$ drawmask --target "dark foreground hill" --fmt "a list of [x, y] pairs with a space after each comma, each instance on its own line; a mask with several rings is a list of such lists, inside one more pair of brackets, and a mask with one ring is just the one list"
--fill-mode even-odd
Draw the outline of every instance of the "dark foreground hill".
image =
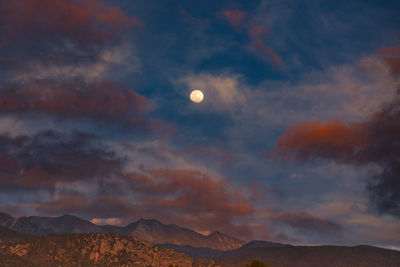
[[162, 246], [167, 247], [194, 257], [209, 259], [217, 258], [223, 255], [228, 255], [232, 253], [237, 253], [243, 250], [246, 250], [250, 248], [261, 247], [267, 248], [276, 247], [286, 247], [291, 245], [286, 244], [264, 241], [255, 240], [250, 242], [235, 250], [227, 251], [218, 250], [206, 248], [200, 248], [189, 246], [182, 246], [170, 244], [159, 244]]
[[199, 258], [210, 259], [216, 258], [224, 253], [224, 251], [207, 248], [201, 248], [189, 246], [185, 245], [186, 246], [182, 246], [170, 244], [160, 244], [160, 246], [170, 248], [178, 252], [181, 252], [190, 256]]
[[203, 235], [189, 229], [177, 226], [172, 224], [166, 225], [154, 219], [147, 220], [141, 219], [124, 227], [109, 225], [100, 226], [75, 216], [69, 215], [65, 215], [58, 217], [41, 217], [37, 216], [21, 217], [14, 217], [8, 214], [0, 212], [0, 225], [8, 229], [24, 233], [35, 235], [60, 234], [65, 233], [102, 233], [117, 234], [134, 237], [154, 243], [159, 244], [166, 244], [183, 245], [221, 250], [231, 250], [242, 246], [246, 242], [232, 237], [220, 232], [214, 232], [209, 235]]
[[148, 242], [139, 240], [135, 238], [109, 234], [65, 234], [61, 235], [35, 236], [23, 235], [0, 228], [0, 266], [3, 267], [37, 267], [70, 266], [116, 266], [120, 267], [143, 266], [168, 266], [172, 264], [184, 267], [195, 266], [204, 266], [208, 265], [208, 261], [194, 258], [167, 248], [157, 246]]
[[278, 246], [274, 247], [258, 246], [254, 245], [250, 246], [245, 245], [241, 248], [227, 252], [217, 258], [217, 262], [224, 266], [244, 266], [249, 260], [256, 259], [265, 263], [270, 267], [361, 267], [375, 267], [379, 266], [392, 267], [400, 267], [400, 251], [391, 250], [368, 246], [357, 246], [353, 247], [341, 246]]

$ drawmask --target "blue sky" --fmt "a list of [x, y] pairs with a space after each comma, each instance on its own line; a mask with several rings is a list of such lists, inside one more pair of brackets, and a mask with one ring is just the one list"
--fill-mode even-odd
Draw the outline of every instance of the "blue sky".
[[[400, 22], [399, 1], [181, 1], [20, 0], [0, 6], [0, 160], [1, 180], [0, 209], [15, 215], [42, 215], [53, 216], [70, 213], [98, 222], [128, 223], [143, 217], [185, 226], [205, 234], [219, 230], [246, 240], [262, 239], [299, 244], [365, 244], [398, 248], [400, 237], [399, 158], [397, 109], [400, 74]], [[197, 88], [205, 93], [204, 101], [197, 104], [190, 101], [189, 93]]]

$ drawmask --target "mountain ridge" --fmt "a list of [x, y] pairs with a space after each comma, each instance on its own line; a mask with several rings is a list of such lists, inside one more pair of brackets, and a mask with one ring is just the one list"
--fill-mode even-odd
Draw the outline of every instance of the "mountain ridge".
[[304, 267], [338, 267], [352, 267], [356, 266], [371, 267], [381, 266], [390, 267], [396, 267], [400, 266], [400, 252], [398, 251], [370, 246], [365, 245], [351, 246], [335, 246], [331, 245], [315, 246], [277, 246], [269, 247], [262, 244], [259, 247], [256, 243], [255, 246], [249, 245], [245, 245], [235, 250], [225, 252], [214, 259], [223, 266], [230, 266], [234, 267], [245, 266], [246, 262], [255, 259], [263, 262], [271, 267], [285, 267], [289, 266]]
[[215, 231], [208, 235], [204, 235], [190, 229], [173, 224], [164, 224], [155, 219], [140, 219], [125, 226], [105, 225], [98, 225], [74, 215], [66, 214], [56, 217], [27, 216], [21, 217], [14, 217], [4, 212], [0, 212], [0, 226], [19, 232], [36, 235], [60, 234], [67, 233], [98, 233], [117, 234], [135, 237], [147, 241], [158, 244], [186, 245], [196, 247], [201, 247], [219, 250], [230, 250], [238, 248], [245, 244], [245, 241], [232, 237], [219, 231]]

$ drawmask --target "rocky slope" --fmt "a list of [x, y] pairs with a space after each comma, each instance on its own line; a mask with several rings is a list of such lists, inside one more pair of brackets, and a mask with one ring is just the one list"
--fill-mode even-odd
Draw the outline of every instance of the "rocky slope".
[[108, 225], [100, 226], [75, 216], [65, 215], [58, 217], [40, 217], [36, 216], [22, 217], [14, 217], [8, 214], [0, 212], [0, 225], [8, 229], [20, 232], [36, 235], [44, 235], [54, 233], [103, 233], [118, 234], [135, 237], [144, 240], [159, 244], [165, 243], [179, 245], [186, 245], [196, 247], [202, 247], [220, 250], [230, 250], [235, 249], [246, 243], [244, 241], [234, 238], [220, 232], [214, 232], [208, 236], [200, 234], [192, 230], [174, 225], [166, 225], [156, 220], [147, 220], [141, 219], [124, 227]]
[[14, 233], [0, 228], [0, 266], [28, 266], [32, 267], [37, 266], [43, 267], [52, 266], [118, 266], [122, 267], [141, 266], [168, 266], [172, 264], [180, 266], [205, 266], [209, 265], [209, 261], [197, 259], [170, 249], [157, 246], [148, 242], [139, 240], [135, 238], [109, 234], [69, 234], [41, 236], [43, 237], [16, 234], [13, 238]]

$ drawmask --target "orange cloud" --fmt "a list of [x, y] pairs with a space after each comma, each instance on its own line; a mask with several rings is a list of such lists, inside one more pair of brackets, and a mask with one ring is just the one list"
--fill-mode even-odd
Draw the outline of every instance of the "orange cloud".
[[254, 210], [250, 200], [245, 194], [238, 189], [231, 186], [225, 181], [218, 181], [213, 179], [207, 175], [198, 171], [173, 169], [164, 169], [162, 170], [154, 170], [141, 174], [130, 174], [125, 177], [130, 185], [130, 190], [132, 190], [140, 195], [137, 204], [142, 213], [147, 214], [152, 217], [160, 218], [164, 221], [182, 224], [195, 229], [204, 230], [221, 230], [227, 232], [236, 233], [244, 237], [250, 237], [252, 233], [251, 229], [244, 225], [235, 223], [238, 220], [251, 217]]
[[253, 43], [253, 47], [263, 56], [269, 58], [269, 59], [273, 65], [277, 67], [281, 62], [281, 60], [280, 56], [275, 53], [275, 51], [265, 44], [264, 40], [265, 36], [269, 34], [269, 31], [265, 26], [261, 25], [257, 25], [250, 23], [247, 27], [249, 36], [251, 37]]
[[244, 26], [243, 24], [245, 19], [246, 19], [247, 15], [246, 13], [236, 9], [237, 10], [225, 10], [221, 12], [221, 14], [224, 18], [228, 20], [231, 25], [236, 28], [240, 28]]
[[383, 47], [378, 50], [378, 54], [383, 57], [384, 61], [388, 64], [393, 75], [398, 76], [396, 75], [400, 75], [400, 45], [396, 47]]
[[363, 124], [349, 124], [333, 121], [325, 123], [317, 121], [308, 121], [289, 127], [283, 135], [278, 140], [277, 146], [276, 150], [272, 152], [272, 156], [277, 155], [281, 157], [281, 159], [295, 158], [300, 160], [305, 159], [311, 159], [321, 157], [330, 158], [334, 158], [342, 160], [346, 160], [367, 142], [367, 136], [363, 133]]
[[[80, 85], [69, 83], [61, 85], [43, 83], [33, 84], [26, 88], [22, 89], [11, 88], [0, 92], [0, 112], [40, 112], [52, 115], [78, 117], [82, 116], [99, 118], [118, 119], [129, 119], [130, 117], [141, 116], [145, 114], [149, 108], [149, 102], [145, 96], [142, 96], [130, 89], [124, 89], [120, 85], [106, 81], [103, 81], [98, 83], [87, 85], [82, 84]], [[81, 85], [86, 87], [78, 89]]]
[[135, 18], [128, 18], [119, 8], [109, 6], [94, 0], [19, 0], [15, 1], [2, 1], [0, 8], [0, 22], [4, 25], [11, 25], [14, 27], [3, 27], [3, 37], [6, 43], [24, 40], [30, 40], [32, 38], [55, 38], [59, 37], [72, 39], [78, 41], [81, 45], [93, 42], [104, 42], [117, 37], [120, 32], [132, 26], [141, 26], [142, 24]]
[[256, 24], [249, 21], [246, 13], [236, 9], [237, 10], [225, 10], [221, 12], [221, 16], [225, 19], [237, 30], [245, 29], [251, 40], [253, 48], [263, 57], [268, 58], [273, 66], [277, 67], [281, 64], [281, 59], [279, 55], [275, 51], [265, 44], [265, 39], [270, 33], [268, 28], [262, 25]]

